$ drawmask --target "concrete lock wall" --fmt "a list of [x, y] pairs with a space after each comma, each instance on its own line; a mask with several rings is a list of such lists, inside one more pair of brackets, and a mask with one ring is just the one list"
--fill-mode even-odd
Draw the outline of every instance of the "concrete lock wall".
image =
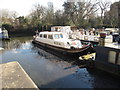
[[96, 52], [95, 67], [98, 69], [100, 69], [107, 72], [120, 76], [120, 49], [111, 48], [109, 47], [98, 46], [96, 47], [95, 48]]

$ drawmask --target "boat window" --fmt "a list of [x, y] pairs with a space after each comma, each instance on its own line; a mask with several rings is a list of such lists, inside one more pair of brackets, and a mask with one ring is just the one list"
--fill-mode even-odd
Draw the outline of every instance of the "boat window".
[[54, 36], [56, 40], [57, 39], [59, 38], [59, 34], [55, 34]]
[[60, 34], [60, 38], [63, 38], [63, 36], [64, 35]]
[[42, 34], [40, 34], [40, 37], [42, 37]]
[[53, 39], [53, 36], [52, 35], [48, 35], [49, 40], [50, 39]]
[[47, 34], [44, 34], [44, 38], [47, 38]]

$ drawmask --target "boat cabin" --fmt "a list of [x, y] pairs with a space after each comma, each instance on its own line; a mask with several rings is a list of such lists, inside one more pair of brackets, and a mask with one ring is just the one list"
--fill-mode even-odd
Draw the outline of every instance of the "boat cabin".
[[43, 38], [52, 39], [62, 39], [63, 38], [63, 34], [61, 33], [39, 33], [39, 37]]
[[38, 36], [36, 36], [35, 40], [41, 43], [54, 46], [59, 47], [71, 49], [72, 48], [81, 48], [82, 46], [81, 41], [79, 40], [75, 40], [67, 38], [66, 34], [65, 34], [62, 32], [40, 32]]

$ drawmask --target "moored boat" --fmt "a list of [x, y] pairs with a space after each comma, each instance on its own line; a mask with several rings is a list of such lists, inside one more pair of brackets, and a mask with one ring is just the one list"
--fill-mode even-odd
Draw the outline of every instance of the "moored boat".
[[86, 45], [83, 45], [80, 40], [69, 39], [66, 35], [65, 33], [61, 32], [40, 32], [39, 34], [34, 37], [33, 43], [37, 44], [45, 48], [47, 48], [55, 50], [60, 52], [69, 54], [73, 55], [77, 55], [79, 56], [85, 54], [89, 53], [87, 51], [90, 47], [91, 49], [91, 45], [90, 44]]

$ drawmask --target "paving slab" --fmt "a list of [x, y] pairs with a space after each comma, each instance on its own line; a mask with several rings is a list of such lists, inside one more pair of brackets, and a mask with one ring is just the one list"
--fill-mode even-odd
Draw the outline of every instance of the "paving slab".
[[0, 64], [1, 69], [0, 72], [0, 83], [3, 89], [4, 88], [33, 88], [37, 90], [39, 90], [37, 86], [36, 85], [28, 75], [18, 62], [8, 62], [10, 63]]

